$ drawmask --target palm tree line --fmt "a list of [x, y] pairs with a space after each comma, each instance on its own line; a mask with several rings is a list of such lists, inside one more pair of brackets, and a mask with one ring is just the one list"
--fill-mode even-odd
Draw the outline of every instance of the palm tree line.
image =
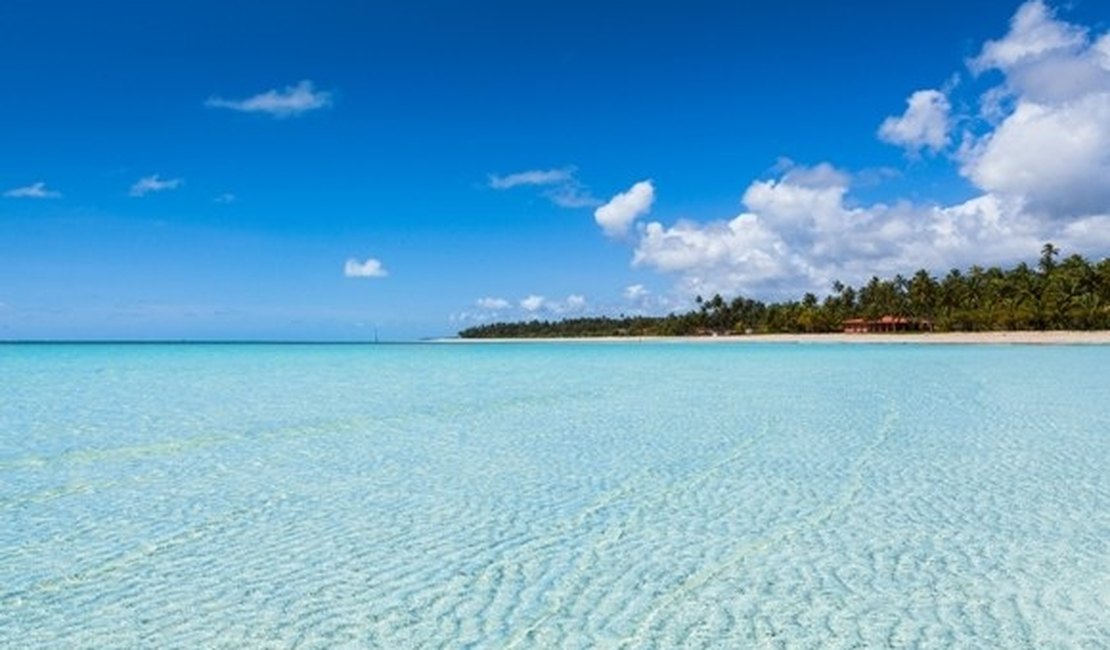
[[468, 328], [457, 333], [463, 338], [525, 338], [620, 336], [678, 336], [704, 334], [785, 333], [841, 332], [845, 320], [856, 318], [871, 320], [892, 316], [924, 324], [934, 331], [1074, 330], [1110, 329], [1110, 257], [1093, 263], [1077, 253], [1061, 259], [1060, 250], [1049, 242], [1043, 246], [1036, 268], [1023, 262], [1009, 269], [974, 265], [964, 271], [953, 269], [939, 279], [922, 268], [909, 277], [898, 275], [888, 279], [874, 277], [858, 288], [834, 281], [831, 293], [822, 300], [808, 292], [800, 300], [766, 303], [741, 296], [728, 300], [717, 294], [708, 299], [696, 297], [697, 307], [691, 311], [660, 316], [591, 317], [492, 323]]

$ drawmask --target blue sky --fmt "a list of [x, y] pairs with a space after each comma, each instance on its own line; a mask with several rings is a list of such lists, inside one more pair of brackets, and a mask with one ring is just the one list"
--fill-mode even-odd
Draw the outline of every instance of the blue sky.
[[266, 3], [39, 2], [0, 3], [0, 338], [310, 339], [403, 339], [446, 334], [484, 319], [666, 311], [686, 307], [694, 294], [715, 291], [772, 298], [826, 290], [831, 279], [1035, 258], [1042, 239], [1100, 258], [1110, 246], [1110, 43], [1106, 2], [784, 2], [596, 3], [572, 2]]

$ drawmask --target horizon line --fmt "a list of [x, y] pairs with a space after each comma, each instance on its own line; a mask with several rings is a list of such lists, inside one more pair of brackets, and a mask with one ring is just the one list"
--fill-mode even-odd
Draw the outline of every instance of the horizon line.
[[269, 344], [300, 345], [389, 345], [431, 342], [452, 337], [423, 337], [418, 339], [377, 341], [373, 340], [326, 340], [304, 339], [114, 339], [110, 338], [100, 339], [0, 339], [0, 345], [33, 345], [66, 344], [76, 345], [85, 344], [123, 344], [128, 345], [155, 344], [200, 344], [223, 345], [246, 344], [265, 345]]

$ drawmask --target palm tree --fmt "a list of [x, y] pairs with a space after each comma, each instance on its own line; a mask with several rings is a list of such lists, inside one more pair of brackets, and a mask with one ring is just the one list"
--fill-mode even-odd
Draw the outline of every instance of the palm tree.
[[1040, 290], [1040, 279], [1026, 263], [1022, 262], [1007, 274], [1007, 279], [1009, 294], [1008, 301], [1009, 311], [1007, 317], [1009, 329], [1027, 329], [1036, 325]]
[[1039, 263], [1039, 267], [1042, 273], [1046, 276], [1050, 275], [1055, 267], [1055, 259], [1059, 254], [1059, 249], [1049, 242], [1044, 244], [1042, 248], [1041, 257]]
[[962, 273], [957, 269], [953, 268], [946, 275], [940, 286], [938, 303], [940, 316], [940, 324], [942, 329], [951, 330], [957, 330], [962, 329], [960, 319], [960, 312], [967, 301], [967, 290]]
[[915, 318], [933, 320], [936, 307], [938, 285], [926, 269], [919, 269], [909, 283], [908, 291], [910, 308], [911, 313]]

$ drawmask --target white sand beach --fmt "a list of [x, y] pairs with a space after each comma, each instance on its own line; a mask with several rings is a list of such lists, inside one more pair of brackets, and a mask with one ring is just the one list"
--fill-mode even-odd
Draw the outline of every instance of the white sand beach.
[[724, 336], [656, 337], [655, 336], [635, 337], [521, 338], [500, 338], [478, 339], [447, 338], [433, 340], [440, 343], [519, 343], [523, 342], [550, 343], [568, 342], [585, 343], [669, 342], [730, 344], [739, 343], [788, 343], [811, 344], [846, 343], [873, 344], [979, 344], [1066, 345], [1110, 345], [1110, 330], [1096, 331], [1011, 331], [977, 332], [867, 334], [824, 333], [820, 334], [767, 334]]

